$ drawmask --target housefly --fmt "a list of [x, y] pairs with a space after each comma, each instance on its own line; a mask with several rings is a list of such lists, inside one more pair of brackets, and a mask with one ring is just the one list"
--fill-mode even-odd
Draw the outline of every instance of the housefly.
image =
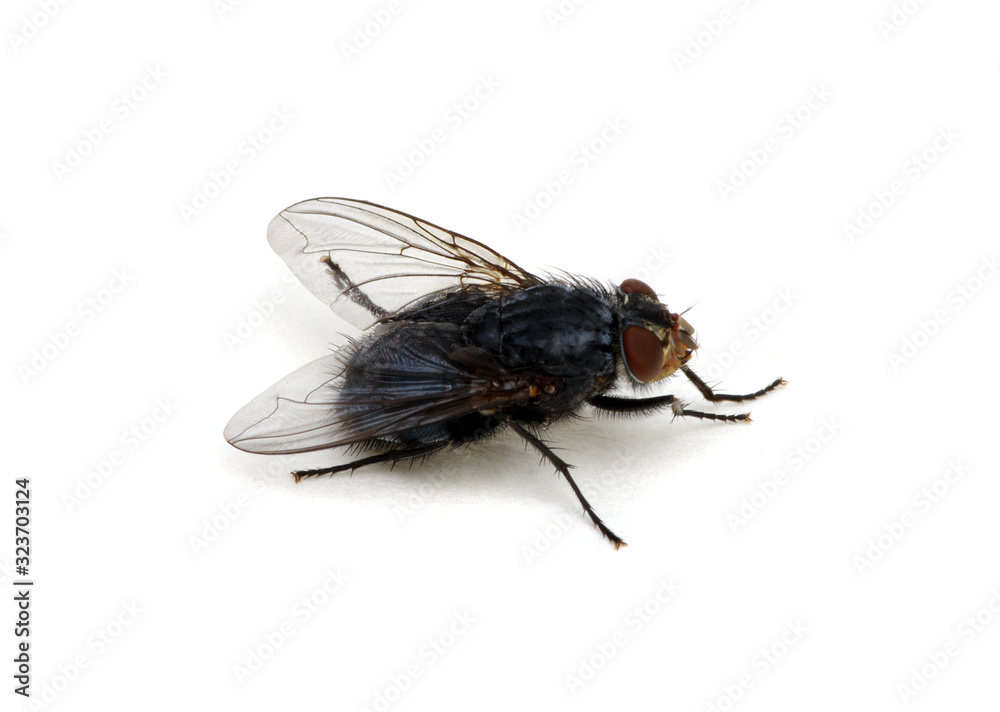
[[345, 464], [293, 473], [296, 480], [345, 471], [380, 462], [414, 461], [443, 449], [481, 440], [508, 428], [543, 456], [564, 477], [594, 524], [617, 548], [625, 543], [602, 522], [571, 476], [569, 466], [540, 438], [540, 431], [556, 421], [578, 414], [587, 406], [615, 414], [645, 414], [668, 408], [674, 415], [724, 421], [749, 421], [749, 414], [722, 415], [687, 409], [673, 394], [638, 398], [615, 394], [623, 386], [649, 384], [681, 371], [708, 401], [749, 401], [785, 384], [781, 378], [746, 396], [716, 393], [686, 365], [698, 347], [691, 324], [660, 302], [652, 287], [637, 279], [627, 279], [616, 287], [577, 277], [533, 275], [479, 242], [406, 214], [364, 201], [324, 198], [301, 202], [282, 211], [269, 225], [268, 242], [304, 285], [343, 318], [365, 331], [359, 339], [293, 372], [239, 410], [225, 428], [225, 439], [240, 450], [264, 454], [298, 453], [348, 445], [365, 456]]

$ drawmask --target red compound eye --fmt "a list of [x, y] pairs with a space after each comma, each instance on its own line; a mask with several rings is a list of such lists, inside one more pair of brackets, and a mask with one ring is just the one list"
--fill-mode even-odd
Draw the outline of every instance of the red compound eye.
[[625, 329], [622, 339], [623, 354], [628, 368], [632, 375], [638, 380], [644, 383], [652, 382], [658, 375], [663, 367], [664, 357], [663, 348], [658, 337], [652, 332], [639, 326], [631, 325]]
[[655, 298], [656, 298], [656, 294], [650, 286], [642, 281], [634, 278], [630, 278], [625, 280], [621, 283], [620, 288], [625, 294], [641, 294]]

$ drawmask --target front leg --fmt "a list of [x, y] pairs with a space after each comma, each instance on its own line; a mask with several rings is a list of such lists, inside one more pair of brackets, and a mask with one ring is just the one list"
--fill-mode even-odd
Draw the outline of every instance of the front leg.
[[644, 414], [653, 413], [668, 407], [674, 407], [679, 403], [674, 395], [667, 395], [637, 399], [603, 395], [596, 395], [589, 400], [590, 404], [599, 409], [615, 413]]
[[668, 395], [638, 399], [632, 399], [612, 396], [598, 395], [589, 400], [590, 404], [599, 409], [615, 413], [644, 414], [652, 413], [663, 409], [669, 406], [675, 416], [682, 416], [730, 422], [747, 422], [751, 420], [749, 413], [730, 415], [722, 415], [686, 409], [673, 395]]
[[779, 378], [764, 388], [754, 393], [743, 395], [717, 394], [696, 374], [687, 366], [682, 366], [682, 371], [697, 388], [705, 399], [712, 402], [727, 401], [739, 402], [742, 401], [753, 400], [762, 396], [787, 383], [784, 379]]

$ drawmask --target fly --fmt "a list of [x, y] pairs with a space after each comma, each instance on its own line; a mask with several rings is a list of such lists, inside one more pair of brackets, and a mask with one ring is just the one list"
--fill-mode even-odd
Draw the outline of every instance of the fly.
[[668, 409], [675, 415], [723, 421], [750, 421], [749, 414], [723, 415], [688, 409], [673, 395], [632, 398], [614, 394], [621, 386], [642, 386], [682, 372], [708, 401], [750, 401], [786, 383], [781, 378], [746, 396], [716, 393], [686, 365], [698, 347], [691, 324], [660, 302], [650, 285], [628, 278], [617, 287], [582, 278], [535, 276], [479, 242], [386, 207], [351, 199], [321, 198], [301, 202], [281, 212], [269, 225], [268, 241], [302, 283], [341, 316], [365, 332], [359, 339], [294, 371], [237, 412], [224, 430], [227, 441], [244, 452], [281, 455], [349, 445], [368, 456], [344, 464], [293, 473], [296, 480], [346, 471], [381, 462], [413, 461], [444, 449], [480, 440], [509, 428], [563, 475], [594, 525], [618, 548], [626, 543], [602, 522], [571, 476], [570, 467], [539, 436], [546, 427], [589, 406], [613, 414], [645, 414]]

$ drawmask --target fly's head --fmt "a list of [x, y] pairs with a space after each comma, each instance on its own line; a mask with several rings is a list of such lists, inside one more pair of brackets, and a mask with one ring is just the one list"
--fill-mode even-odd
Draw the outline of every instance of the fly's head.
[[698, 346], [694, 338], [694, 329], [681, 315], [672, 312], [658, 300], [656, 294], [650, 286], [639, 280], [630, 278], [623, 281], [619, 288], [623, 298], [623, 310], [621, 322], [620, 348], [627, 371], [636, 382], [651, 383], [667, 377], [686, 364]]

